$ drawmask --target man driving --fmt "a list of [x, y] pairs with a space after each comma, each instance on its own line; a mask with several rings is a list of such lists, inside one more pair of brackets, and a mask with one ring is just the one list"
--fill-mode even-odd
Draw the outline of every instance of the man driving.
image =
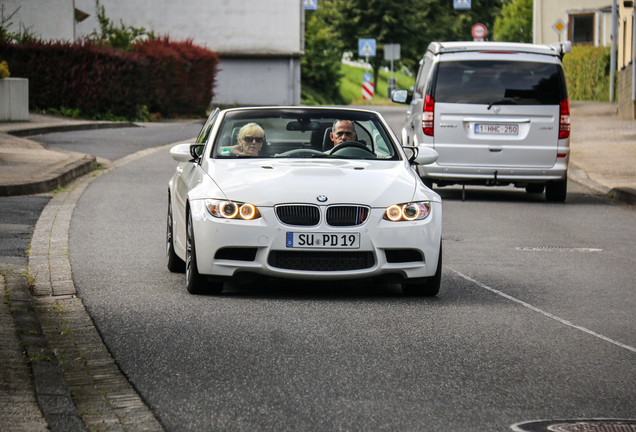
[[340, 144], [344, 142], [353, 141], [357, 141], [357, 136], [354, 125], [351, 121], [347, 120], [336, 120], [333, 125], [332, 130], [330, 137], [335, 147]]

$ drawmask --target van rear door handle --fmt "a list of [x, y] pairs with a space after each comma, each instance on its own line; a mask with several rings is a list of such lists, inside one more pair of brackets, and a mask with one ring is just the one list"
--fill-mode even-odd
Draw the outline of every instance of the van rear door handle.
[[503, 146], [499, 145], [491, 145], [487, 148], [489, 148], [489, 151], [494, 152], [501, 152], [503, 150]]

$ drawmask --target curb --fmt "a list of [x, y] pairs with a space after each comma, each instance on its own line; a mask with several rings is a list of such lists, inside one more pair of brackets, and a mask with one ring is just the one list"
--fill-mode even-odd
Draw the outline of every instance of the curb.
[[25, 137], [50, 133], [61, 132], [107, 129], [123, 128], [138, 127], [144, 127], [132, 122], [122, 122], [120, 123], [86, 123], [82, 124], [60, 125], [19, 129], [5, 131], [5, 133], [18, 137]]
[[[138, 431], [163, 432], [164, 428], [119, 367], [106, 346], [81, 298], [77, 298], [68, 253], [69, 229], [75, 205], [90, 184], [103, 175], [138, 158], [174, 145], [170, 144], [140, 151], [116, 161], [113, 166], [76, 180], [51, 199], [42, 212], [33, 232], [28, 260], [28, 272], [34, 280], [32, 299], [43, 334], [61, 362], [66, 389], [71, 395], [71, 400], [84, 427], [89, 430]], [[55, 425], [48, 422], [54, 432], [73, 429], [54, 429]], [[35, 380], [43, 377], [34, 376]]]
[[5, 185], [0, 185], [0, 196], [6, 197], [10, 196], [27, 195], [50, 192], [59, 186], [63, 186], [77, 178], [93, 170], [96, 163], [96, 156], [84, 155], [82, 159], [74, 162], [49, 174], [41, 180], [19, 184]]
[[615, 188], [611, 189], [607, 195], [608, 197], [616, 199], [631, 205], [636, 205], [636, 189], [619, 187], [620, 188]]
[[27, 358], [32, 373], [36, 397], [46, 421], [53, 432], [62, 432], [87, 431], [76, 407], [71, 398], [64, 372], [55, 352], [51, 348], [40, 323], [26, 277], [12, 272], [7, 272], [5, 276], [6, 285], [9, 292], [9, 301], [12, 315], [14, 319], [18, 336]]

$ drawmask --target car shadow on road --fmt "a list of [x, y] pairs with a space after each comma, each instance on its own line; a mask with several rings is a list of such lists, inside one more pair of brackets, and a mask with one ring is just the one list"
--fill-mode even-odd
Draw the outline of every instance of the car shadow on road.
[[[318, 300], [365, 300], [374, 301], [378, 299], [427, 299], [426, 297], [407, 297], [403, 295], [400, 285], [384, 283], [329, 281], [283, 280], [272, 280], [254, 283], [226, 283], [222, 296], [226, 297], [247, 298], [287, 299]], [[434, 297], [428, 299], [434, 301]]]
[[553, 202], [547, 202], [545, 198], [545, 194], [527, 193], [524, 189], [509, 187], [467, 187], [463, 191], [461, 186], [453, 186], [433, 189], [440, 195], [443, 201], [486, 202], [544, 204], [545, 205], [590, 204], [597, 205], [601, 203], [610, 203], [610, 199], [598, 193], [568, 192], [565, 203]]

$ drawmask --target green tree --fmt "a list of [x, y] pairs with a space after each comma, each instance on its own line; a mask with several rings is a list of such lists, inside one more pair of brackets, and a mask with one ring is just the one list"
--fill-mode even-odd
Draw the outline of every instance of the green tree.
[[[401, 57], [408, 59], [412, 62], [416, 62], [415, 58], [422, 55], [425, 48], [418, 47], [418, 41], [421, 41], [420, 24], [417, 19], [418, 12], [417, 3], [422, 0], [403, 0], [399, 2], [388, 0], [331, 0], [334, 10], [329, 23], [339, 35], [345, 51], [351, 51], [357, 58], [358, 50], [358, 39], [365, 38], [371, 38], [376, 40], [376, 56], [368, 58], [374, 72], [374, 85], [377, 89], [378, 74], [380, 67], [386, 64], [384, 57], [383, 44], [400, 43]], [[327, 1], [322, 1], [321, 5]]]
[[342, 43], [331, 26], [325, 25], [325, 21], [333, 11], [332, 5], [328, 2], [322, 2], [317, 11], [306, 12], [305, 21], [305, 41], [304, 54], [301, 60], [301, 79], [303, 87], [307, 86], [319, 92], [333, 102], [340, 103], [339, 85], [341, 78], [340, 72], [343, 49]]
[[403, 0], [399, 2], [391, 0], [324, 0], [321, 5], [328, 1], [332, 2], [336, 13], [331, 19], [331, 24], [339, 34], [345, 49], [357, 54], [358, 38], [376, 38], [376, 57], [370, 59], [374, 72], [374, 83], [377, 89], [377, 78], [380, 67], [386, 64], [382, 47], [384, 43], [399, 43], [401, 47], [401, 63], [415, 71], [429, 43], [433, 41], [453, 41], [472, 40], [471, 29], [474, 24], [481, 23], [491, 30], [495, 17], [499, 14], [501, 7], [501, 0], [473, 0], [471, 10], [454, 10], [452, 0]]
[[494, 38], [496, 41], [532, 43], [533, 38], [532, 30], [533, 18], [533, 0], [515, 0], [504, 3], [501, 11], [501, 15], [496, 18], [494, 25]]

